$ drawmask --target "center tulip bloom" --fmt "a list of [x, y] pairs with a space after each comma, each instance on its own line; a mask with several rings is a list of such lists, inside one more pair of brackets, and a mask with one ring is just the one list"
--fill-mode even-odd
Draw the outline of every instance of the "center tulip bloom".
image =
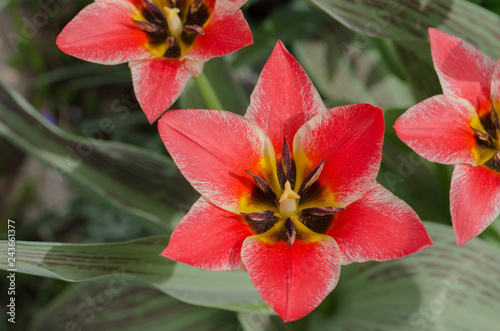
[[56, 41], [60, 49], [68, 54], [87, 61], [108, 65], [129, 62], [136, 96], [150, 123], [154, 121], [176, 101], [191, 76], [197, 77], [201, 73], [204, 62], [214, 57], [222, 56], [235, 51], [252, 43], [251, 32], [240, 8], [247, 0], [97, 0], [85, 8], [63, 29]]
[[244, 117], [226, 111], [210, 110], [176, 110], [168, 112], [159, 120], [159, 131], [167, 149], [183, 174], [201, 196], [175, 230], [162, 256], [209, 270], [223, 270], [246, 269], [261, 296], [284, 321], [291, 321], [301, 318], [318, 306], [337, 284], [342, 264], [372, 260], [382, 261], [398, 258], [425, 248], [432, 243], [419, 218], [411, 208], [374, 181], [381, 162], [384, 122], [382, 109], [366, 104], [360, 104], [326, 109], [311, 82], [301, 67], [279, 41], [264, 68], [251, 98], [251, 103]]
[[394, 127], [399, 138], [420, 155], [432, 162], [455, 165], [451, 181], [450, 200], [451, 217], [456, 237], [457, 244], [461, 245], [480, 234], [500, 213], [500, 63], [495, 61], [473, 46], [459, 38], [431, 28], [429, 31], [433, 63], [443, 89], [443, 94], [429, 98], [412, 107], [397, 120]]

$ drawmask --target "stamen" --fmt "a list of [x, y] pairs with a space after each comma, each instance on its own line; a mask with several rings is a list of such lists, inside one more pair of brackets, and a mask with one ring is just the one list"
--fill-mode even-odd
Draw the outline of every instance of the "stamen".
[[291, 216], [295, 213], [296, 209], [296, 201], [294, 200], [300, 199], [300, 196], [291, 189], [291, 186], [289, 181], [285, 182], [285, 187], [279, 201], [280, 205], [280, 212], [282, 216], [286, 217]]
[[274, 218], [274, 212], [270, 210], [266, 210], [268, 211], [249, 213], [241, 213], [242, 215], [247, 217], [251, 220], [257, 222], [263, 221], [265, 220], [269, 220]]
[[152, 23], [135, 20], [133, 20], [136, 25], [142, 30], [149, 33], [159, 34], [163, 34], [165, 31], [163, 27], [157, 25]]
[[345, 209], [346, 208], [334, 207], [314, 207], [312, 208], [307, 208], [302, 210], [302, 215], [305, 216], [322, 216], [333, 215], [340, 211]]
[[204, 31], [203, 30], [200, 26], [196, 25], [185, 25], [184, 30], [185, 31], [189, 33], [197, 33], [201, 35], [205, 35]]
[[500, 163], [500, 152], [498, 151], [496, 151], [494, 155], [494, 158], [497, 163]]
[[166, 16], [167, 23], [170, 31], [173, 37], [179, 37], [181, 34], [183, 29], [182, 22], [178, 14], [179, 14], [180, 10], [179, 8], [174, 8], [164, 7], [164, 9], [167, 15]]
[[163, 24], [164, 24], [165, 18], [165, 17], [161, 11], [154, 3], [152, 0], [143, 0], [143, 1], [146, 5], [148, 9], [151, 13], [153, 16], [156, 22], [156, 23]]
[[322, 171], [324, 165], [325, 159], [323, 159], [319, 165], [309, 173], [309, 174], [305, 179], [300, 188], [298, 194], [303, 197], [309, 189], [312, 184], [317, 180]]
[[174, 37], [170, 36], [166, 38], [166, 43], [167, 43], [169, 47], [167, 48], [170, 48], [174, 46], [175, 45], [175, 41]]
[[493, 144], [492, 138], [486, 133], [483, 133], [483, 132], [472, 127], [470, 127], [474, 132], [475, 133], [477, 138], [490, 146]]
[[292, 168], [291, 158], [289, 146], [287, 145], [286, 138], [284, 138], [284, 141], [282, 151], [282, 164], [283, 170], [285, 177], [286, 180], [289, 181], [291, 180], [291, 176]]
[[294, 242], [296, 238], [296, 231], [294, 226], [293, 223], [289, 217], [285, 222], [285, 226], [287, 237], [288, 235], [288, 245], [291, 246]]
[[495, 109], [492, 109], [491, 111], [492, 115], [492, 119], [495, 126], [495, 128], [498, 132], [500, 129], [500, 124], [499, 120], [498, 115]]
[[273, 191], [268, 183], [263, 179], [258, 176], [253, 174], [247, 169], [245, 171], [250, 175], [253, 177], [255, 183], [259, 188], [265, 195], [268, 200], [273, 201], [276, 199], [276, 195]]
[[191, 14], [199, 10], [202, 5], [204, 0], [195, 0], [191, 3], [190, 8], [190, 12]]

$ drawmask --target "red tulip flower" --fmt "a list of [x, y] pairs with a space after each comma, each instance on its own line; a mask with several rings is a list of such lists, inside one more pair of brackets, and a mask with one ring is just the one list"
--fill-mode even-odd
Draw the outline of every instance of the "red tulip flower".
[[286, 321], [298, 320], [314, 309], [336, 286], [342, 264], [372, 260], [385, 261], [405, 256], [429, 246], [432, 242], [415, 212], [407, 205], [375, 181], [381, 163], [384, 122], [382, 109], [366, 104], [359, 104], [326, 109], [311, 82], [301, 67], [279, 41], [264, 68], [251, 99], [251, 103], [244, 117], [229, 112], [216, 110], [176, 110], [168, 112], [159, 120], [159, 131], [167, 149], [183, 174], [201, 196], [175, 230], [162, 256], [209, 270], [223, 270], [246, 269], [262, 298]]
[[480, 234], [500, 214], [500, 65], [473, 46], [459, 38], [432, 28], [429, 31], [433, 62], [443, 90], [443, 95], [438, 95], [425, 100], [412, 107], [399, 118], [394, 127], [399, 138], [417, 153], [432, 162], [455, 165], [451, 181], [450, 200], [451, 216], [457, 244], [461, 245]]
[[129, 62], [136, 96], [148, 119], [152, 123], [176, 101], [191, 76], [197, 77], [201, 72], [204, 64], [207, 60], [233, 52], [252, 43], [251, 31], [239, 7], [247, 0], [97, 0], [81, 11], [63, 30], [57, 38], [57, 44], [61, 50], [71, 55], [87, 61], [108, 65]]

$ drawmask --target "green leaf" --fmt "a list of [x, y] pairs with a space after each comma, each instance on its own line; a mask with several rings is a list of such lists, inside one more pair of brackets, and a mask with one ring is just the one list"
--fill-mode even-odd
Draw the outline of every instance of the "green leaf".
[[338, 286], [320, 306], [312, 318], [311, 329], [325, 330], [329, 329], [342, 330], [383, 330], [388, 331], [411, 330], [496, 330], [500, 321], [498, 315], [500, 308], [500, 249], [480, 239], [474, 239], [461, 247], [456, 246], [454, 234], [451, 227], [427, 222], [426, 227], [434, 241], [434, 246], [405, 258], [388, 262], [371, 262], [343, 267]]
[[500, 51], [499, 35], [500, 27], [500, 17], [489, 11], [475, 4], [462, 0], [425, 0], [403, 1], [367, 0], [310, 0], [316, 5], [341, 23], [359, 33], [374, 37], [410, 40], [428, 40], [428, 35], [427, 31], [428, 27], [435, 27], [443, 31], [459, 37], [472, 43], [493, 58], [498, 58]]
[[449, 195], [452, 167], [448, 165], [444, 165], [430, 162], [418, 155], [400, 140], [392, 128], [396, 120], [404, 113], [405, 109], [391, 109], [384, 112], [386, 131], [384, 137], [383, 152], [383, 156], [380, 170], [376, 180], [397, 196], [408, 203], [417, 213], [423, 219], [439, 220], [441, 223], [450, 224], [451, 221], [449, 207]]
[[153, 288], [135, 286], [130, 284], [122, 285], [119, 280], [111, 284], [112, 277], [106, 282], [76, 284], [70, 287], [47, 307], [43, 308], [37, 315], [31, 326], [31, 331], [60, 330], [85, 330], [104, 331], [113, 330], [134, 331], [138, 330], [157, 331], [167, 330], [171, 331], [196, 330], [224, 330], [231, 331], [236, 330], [239, 324], [234, 313], [220, 310], [199, 307], [183, 303]]
[[[84, 281], [104, 276], [113, 275], [115, 280], [125, 283], [136, 282], [149, 284], [164, 292], [185, 302], [203, 306], [220, 308], [236, 311], [257, 311], [267, 314], [271, 312], [270, 308], [263, 302], [252, 283], [247, 272], [240, 270], [224, 272], [209, 271], [193, 267], [158, 256], [168, 244], [168, 236], [157, 236], [116, 244], [70, 244], [52, 243], [16, 242], [16, 268], [23, 273], [71, 281]], [[0, 254], [7, 257], [8, 245], [6, 241], [0, 241]], [[0, 269], [9, 269], [6, 258], [0, 262]]]
[[305, 38], [310, 31], [314, 31], [318, 21], [323, 17], [322, 13], [300, 1], [292, 1], [269, 14], [264, 20], [257, 25], [253, 32], [254, 44], [242, 49], [235, 53], [234, 67], [246, 66], [266, 62], [276, 44], [278, 39], [286, 44], [295, 40]]
[[380, 50], [388, 47], [380, 41], [376, 41], [364, 36], [363, 44], [365, 45], [363, 51], [356, 49], [355, 45], [360, 42], [355, 33], [336, 22], [327, 18], [307, 40], [299, 40], [293, 43], [293, 48], [298, 60], [307, 72], [320, 93], [331, 101], [328, 106], [334, 106], [349, 103], [369, 103], [383, 108], [406, 107], [413, 105], [416, 101], [394, 62]]
[[[80, 188], [115, 207], [148, 222], [147, 223], [153, 230], [165, 233], [172, 229], [175, 224], [168, 224], [167, 220], [173, 220], [183, 207], [192, 200], [193, 193], [171, 159], [134, 146], [102, 140], [103, 132], [113, 129], [112, 119], [102, 119], [102, 132], [98, 130], [87, 134], [95, 138], [77, 136], [66, 132], [47, 122], [24, 98], [0, 81], [0, 134], [26, 152], [36, 157], [46, 164], [52, 167]], [[117, 107], [124, 117], [128, 115], [128, 109]]]

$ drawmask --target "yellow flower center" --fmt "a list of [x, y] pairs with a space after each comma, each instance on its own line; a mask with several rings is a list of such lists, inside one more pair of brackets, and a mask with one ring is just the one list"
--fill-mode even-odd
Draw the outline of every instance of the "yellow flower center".
[[313, 240], [313, 234], [324, 234], [330, 226], [335, 214], [344, 208], [333, 206], [315, 205], [316, 199], [327, 192], [319, 185], [315, 185], [323, 169], [325, 162], [324, 158], [315, 168], [308, 170], [306, 176], [300, 175], [300, 182], [297, 182], [298, 173], [306, 169], [297, 169], [285, 139], [280, 162], [277, 162], [276, 167], [269, 168], [269, 164], [263, 167], [262, 174], [266, 175], [267, 180], [251, 172], [247, 168], [246, 173], [252, 177], [256, 188], [250, 197], [242, 200], [242, 209], [246, 211], [241, 213], [255, 233], [264, 235], [269, 242], [286, 241], [291, 246], [296, 240]]
[[204, 35], [203, 29], [207, 23], [213, 10], [214, 3], [202, 0], [186, 0], [182, 1], [168, 0], [142, 0], [142, 2], [138, 7], [139, 12], [131, 20], [142, 30], [147, 34], [148, 40], [145, 45], [152, 54], [159, 58], [181, 59], [191, 51], [195, 40], [198, 35]]
[[484, 115], [480, 118], [476, 117], [471, 121], [470, 126], [476, 140], [476, 145], [473, 151], [474, 157], [478, 165], [481, 165], [500, 173], [500, 125], [497, 112], [493, 107], [488, 114]]

